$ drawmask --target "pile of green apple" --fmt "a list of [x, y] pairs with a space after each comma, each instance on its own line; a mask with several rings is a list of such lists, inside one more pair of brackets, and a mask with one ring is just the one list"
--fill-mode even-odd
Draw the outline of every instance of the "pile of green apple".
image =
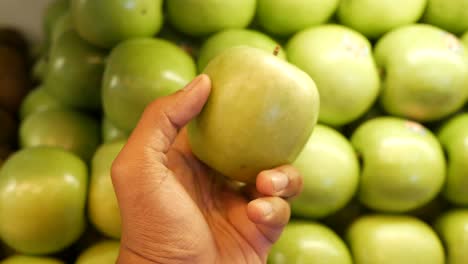
[[[21, 102], [15, 116], [19, 123], [17, 147], [0, 166], [0, 264], [114, 263], [117, 257], [121, 232], [119, 210], [110, 176], [111, 165], [148, 103], [181, 89], [200, 73], [207, 73], [213, 81], [213, 90], [204, 110], [189, 127], [190, 140], [196, 155], [204, 162], [230, 177], [247, 182], [260, 170], [290, 161], [304, 177], [304, 189], [300, 196], [291, 201], [292, 219], [270, 252], [268, 263], [442, 264], [467, 264], [468, 257], [468, 0], [186, 0], [52, 0], [44, 13], [43, 25], [44, 39], [38, 48], [30, 74], [36, 85]], [[15, 137], [2, 135], [10, 120], [2, 117], [1, 140], [8, 141]]]

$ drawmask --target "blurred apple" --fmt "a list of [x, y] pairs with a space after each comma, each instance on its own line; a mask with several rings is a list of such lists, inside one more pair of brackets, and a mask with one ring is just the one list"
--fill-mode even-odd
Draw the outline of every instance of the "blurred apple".
[[54, 110], [67, 109], [67, 107], [61, 103], [55, 98], [51, 96], [46, 92], [42, 86], [39, 86], [30, 91], [24, 99], [21, 104], [19, 114], [20, 119], [23, 120], [30, 115], [39, 112], [50, 110]]
[[112, 0], [71, 0], [71, 7], [73, 23], [77, 31], [82, 38], [96, 46], [104, 48], [111, 48], [123, 41], [128, 39], [153, 36], [161, 29], [163, 21], [162, 6], [164, 1], [160, 0], [122, 0], [118, 1]]
[[[198, 58], [198, 70], [202, 72], [211, 59], [212, 59], [226, 49], [237, 46], [248, 46], [262, 49], [268, 52], [273, 53], [278, 45], [272, 38], [258, 31], [247, 29], [227, 29], [229, 30], [224, 30], [213, 35], [205, 41], [200, 50]], [[286, 58], [284, 50], [280, 46], [277, 56], [282, 59]]]
[[446, 264], [461, 264], [468, 263], [468, 209], [453, 209], [440, 215], [434, 223], [434, 228], [439, 235], [446, 248], [447, 255]]
[[392, 115], [400, 116], [422, 122], [439, 120], [453, 113], [462, 107], [468, 96], [468, 55], [467, 51], [456, 37], [447, 32], [429, 25], [418, 24], [401, 27], [386, 34], [376, 43], [375, 54], [376, 61], [383, 73], [381, 100], [386, 111]]
[[262, 170], [285, 164], [292, 163], [297, 157], [309, 138], [317, 121], [319, 105], [319, 96], [314, 81], [305, 73], [298, 68], [273, 54], [260, 49], [246, 46], [238, 46], [224, 50], [210, 62], [203, 72], [211, 78], [212, 87], [211, 94], [201, 113], [189, 123], [188, 130], [189, 140], [194, 154], [201, 160], [214, 169], [228, 177], [241, 182], [254, 182], [257, 174]]
[[93, 157], [91, 168], [91, 176], [90, 181], [88, 203], [89, 217], [91, 221], [98, 230], [107, 236], [117, 239], [121, 237], [121, 226], [120, 213], [111, 178], [111, 169], [112, 163], [119, 153], [125, 144], [126, 141], [123, 140], [101, 145], [96, 152]]
[[342, 0], [338, 9], [338, 18], [341, 24], [348, 26], [358, 31], [367, 37], [373, 39], [375, 39], [392, 30], [401, 26], [416, 23], [421, 17], [425, 9], [427, 0], [414, 0], [410, 1], [404, 0], [382, 0], [378, 1], [366, 0]]
[[33, 256], [21, 255], [15, 255], [0, 261], [0, 264], [63, 264], [65, 263], [60, 260], [56, 259], [47, 257], [41, 257], [37, 256], [37, 257]]
[[468, 49], [468, 31], [467, 31], [461, 36], [461, 40], [464, 45], [465, 45], [466, 49]]
[[354, 195], [358, 186], [359, 174], [359, 164], [358, 159], [350, 142], [337, 131], [329, 127], [319, 124], [314, 129], [311, 136], [302, 151], [292, 165], [298, 169], [303, 178], [304, 187], [300, 195], [291, 202], [292, 214], [306, 218], [322, 218], [331, 214], [344, 207], [351, 199]]
[[267, 264], [274, 264], [308, 263], [321, 264], [349, 264], [353, 263], [350, 253], [344, 242], [338, 237], [334, 231], [322, 224], [312, 221], [307, 222], [295, 220], [292, 220], [285, 228], [280, 238], [273, 246], [269, 254]]
[[107, 117], [104, 117], [102, 122], [101, 125], [101, 131], [103, 143], [106, 143], [114, 141], [128, 138], [129, 134], [115, 126]]
[[441, 242], [436, 234], [429, 225], [416, 218], [403, 215], [365, 215], [356, 220], [350, 227], [347, 232], [346, 238], [351, 250], [355, 264], [413, 264], [417, 263], [432, 264], [444, 264], [444, 249]]
[[331, 18], [338, 6], [340, 0], [290, 0], [286, 1], [282, 0], [257, 0], [256, 20], [261, 28], [270, 34], [278, 36], [289, 36], [297, 32], [310, 27], [325, 23]]
[[422, 20], [425, 23], [431, 24], [451, 32], [458, 35], [468, 30], [468, 0], [427, 0], [427, 7]]
[[166, 1], [167, 9], [167, 17], [170, 23], [179, 31], [192, 36], [206, 36], [224, 29], [237, 28], [246, 28], [251, 22], [255, 14], [256, 6], [256, 0], [205, 0], [201, 1], [187, 0], [172, 0]]
[[192, 58], [180, 48], [174, 44], [165, 40], [159, 39], [144, 38], [125, 41], [113, 49], [108, 59], [105, 71], [103, 83], [103, 99], [104, 113], [114, 125], [125, 131], [130, 132], [136, 125], [143, 111], [148, 104], [159, 97], [168, 95], [182, 88], [190, 82], [196, 76], [196, 67]]
[[87, 179], [87, 168], [85, 163], [76, 156], [59, 148], [49, 147], [35, 147], [18, 151], [7, 160], [0, 170], [0, 217], [0, 238], [9, 246], [21, 253], [28, 254], [49, 254], [58, 252], [69, 246], [77, 240], [83, 232], [85, 225], [85, 210]]
[[448, 167], [447, 177], [443, 194], [446, 199], [455, 204], [463, 206], [468, 206], [468, 127], [468, 113], [463, 113], [446, 120], [438, 132], [438, 137], [440, 142], [446, 151]]
[[42, 23], [44, 40], [42, 44], [43, 45], [42, 49], [42, 53], [46, 52], [50, 47], [51, 37], [54, 26], [59, 18], [69, 10], [70, 0], [50, 0], [44, 11]]
[[29, 116], [21, 123], [19, 136], [21, 147], [25, 148], [39, 146], [49, 146], [60, 147], [77, 155], [85, 161], [89, 161], [100, 143], [100, 126], [96, 120], [82, 113], [69, 110], [50, 110], [33, 114]]
[[38, 82], [38, 83], [42, 83], [45, 78], [47, 74], [48, 66], [48, 56], [46, 55], [40, 55], [40, 57], [36, 60], [35, 60], [33, 65], [31, 74], [32, 80]]
[[101, 105], [101, 83], [104, 67], [106, 52], [95, 47], [89, 44], [80, 38], [73, 29], [61, 34], [55, 42], [50, 51], [47, 74], [44, 83], [44, 89], [62, 103], [79, 109], [92, 110], [98, 109]]
[[51, 34], [51, 41], [52, 43], [56, 42], [56, 40], [60, 38], [61, 34], [70, 30], [74, 30], [74, 28], [71, 13], [70, 11], [67, 11], [58, 18], [53, 26]]
[[119, 252], [120, 247], [120, 243], [117, 241], [108, 240], [104, 240], [97, 243], [93, 245], [81, 253], [75, 263], [76, 264], [115, 264], [117, 260]]
[[358, 32], [342, 26], [329, 24], [310, 28], [296, 34], [290, 39], [286, 47], [288, 60], [309, 74], [316, 83], [320, 96], [320, 107], [319, 122], [334, 126], [340, 126], [351, 122], [364, 114], [376, 100], [379, 92], [379, 80], [378, 71], [371, 54], [371, 46], [368, 40]]
[[390, 212], [406, 212], [422, 206], [432, 200], [442, 189], [445, 178], [445, 163], [443, 151], [436, 137], [427, 129], [418, 123], [409, 121], [395, 117], [378, 117], [364, 123], [352, 134], [351, 141], [360, 156], [363, 164], [358, 195], [361, 202], [374, 210]]

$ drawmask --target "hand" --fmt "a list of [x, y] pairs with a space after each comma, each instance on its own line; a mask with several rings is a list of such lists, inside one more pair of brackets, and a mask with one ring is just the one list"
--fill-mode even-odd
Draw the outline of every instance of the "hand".
[[[302, 179], [297, 171], [289, 165], [261, 172], [257, 177], [256, 186], [239, 189], [202, 163], [192, 154], [184, 126], [200, 112], [209, 95], [211, 87], [209, 78], [205, 75], [200, 75], [185, 88], [169, 96], [157, 100], [148, 106], [124, 147], [114, 162], [112, 168], [112, 177], [121, 213], [122, 223], [121, 248], [118, 263], [201, 263], [205, 264], [218, 263], [265, 263], [270, 247], [279, 237], [290, 216], [290, 207], [285, 199], [295, 197], [302, 189]], [[251, 202], [248, 197], [255, 198]]]

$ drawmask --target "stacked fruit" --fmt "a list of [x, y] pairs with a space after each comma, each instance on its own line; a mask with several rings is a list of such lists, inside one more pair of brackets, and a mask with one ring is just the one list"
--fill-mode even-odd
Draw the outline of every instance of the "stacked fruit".
[[[11, 44], [4, 44], [0, 33], [0, 145], [0, 153], [15, 148], [14, 120], [9, 113], [18, 112], [19, 125], [18, 148], [3, 164], [0, 171], [0, 239], [4, 242], [6, 255], [14, 255], [0, 263], [60, 263], [64, 261], [80, 263], [114, 263], [117, 255], [121, 228], [118, 207], [110, 176], [110, 166], [147, 105], [155, 99], [172, 93], [182, 88], [219, 56], [232, 63], [219, 63], [214, 66], [226, 71], [236, 71], [233, 61], [240, 61], [236, 46], [250, 46], [261, 52], [275, 53], [277, 57], [307, 73], [315, 82], [320, 98], [318, 117], [296, 127], [315, 127], [307, 143], [293, 163], [304, 176], [304, 193], [291, 202], [293, 219], [271, 251], [268, 263], [454, 263], [468, 263], [468, 117], [465, 107], [468, 96], [468, 0], [462, 0], [286, 0], [124, 0], [53, 0], [47, 9], [44, 18], [44, 40], [30, 76], [38, 85], [21, 101], [28, 77], [4, 78], [15, 75], [20, 60], [5, 58], [16, 54]], [[236, 93], [236, 97], [225, 103], [239, 110], [246, 102], [266, 104], [284, 94], [269, 94], [269, 98], [248, 96]], [[256, 124], [255, 113], [249, 113], [250, 120], [236, 120], [236, 125], [247, 129]], [[300, 104], [301, 96], [290, 96], [298, 109], [313, 106]], [[288, 116], [289, 124], [304, 123], [299, 116]], [[237, 78], [235, 86], [241, 86], [249, 80]], [[267, 81], [257, 77], [249, 81], [260, 83]], [[20, 95], [14, 98], [5, 87]]]

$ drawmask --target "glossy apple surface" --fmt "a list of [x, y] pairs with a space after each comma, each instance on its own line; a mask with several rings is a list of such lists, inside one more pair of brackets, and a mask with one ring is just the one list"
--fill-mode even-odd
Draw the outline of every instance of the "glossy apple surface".
[[361, 202], [374, 210], [390, 212], [404, 212], [415, 209], [431, 201], [441, 190], [445, 181], [446, 166], [443, 151], [441, 146], [432, 132], [418, 123], [405, 120], [400, 118], [387, 116], [375, 118], [365, 122], [355, 130], [351, 138], [352, 143], [362, 160], [362, 166], [358, 196]]
[[241, 46], [227, 49], [212, 60], [203, 72], [210, 77], [212, 84], [211, 93], [201, 113], [188, 124], [189, 140], [194, 154], [205, 163], [222, 174], [238, 181], [251, 182], [255, 180], [257, 174], [262, 170], [284, 164], [288, 164], [294, 161], [306, 143], [317, 121], [319, 105], [319, 97], [314, 81], [305, 73], [293, 65], [275, 56], [271, 53], [253, 47]]
[[57, 99], [47, 93], [42, 86], [39, 86], [30, 91], [21, 103], [19, 115], [21, 120], [23, 120], [30, 115], [35, 113], [44, 111], [51, 110], [67, 109], [68, 107], [59, 102]]
[[446, 248], [447, 255], [446, 264], [459, 264], [468, 263], [468, 209], [453, 209], [440, 215], [436, 220], [434, 224], [434, 228], [439, 235]]
[[45, 257], [38, 257], [22, 255], [15, 255], [0, 261], [0, 264], [63, 264], [65, 263], [61, 261], [56, 259]]
[[451, 32], [458, 35], [468, 30], [468, 0], [453, 0], [449, 1], [443, 0], [427, 0], [427, 7], [422, 21], [425, 23], [431, 24]]
[[0, 232], [0, 237], [6, 244], [20, 253], [29, 254], [49, 254], [58, 252], [69, 246], [77, 240], [84, 231], [85, 223], [85, 209], [87, 182], [87, 168], [85, 163], [75, 155], [58, 148], [50, 147], [37, 147], [21, 150], [12, 155], [3, 165], [0, 172]]
[[75, 264], [112, 264], [116, 263], [118, 257], [120, 245], [119, 241], [105, 240], [95, 244], [88, 248], [79, 255], [77, 260], [76, 260]]
[[105, 143], [114, 141], [128, 138], [129, 134], [121, 129], [117, 127], [106, 117], [104, 117], [102, 121], [101, 126], [102, 141]]

